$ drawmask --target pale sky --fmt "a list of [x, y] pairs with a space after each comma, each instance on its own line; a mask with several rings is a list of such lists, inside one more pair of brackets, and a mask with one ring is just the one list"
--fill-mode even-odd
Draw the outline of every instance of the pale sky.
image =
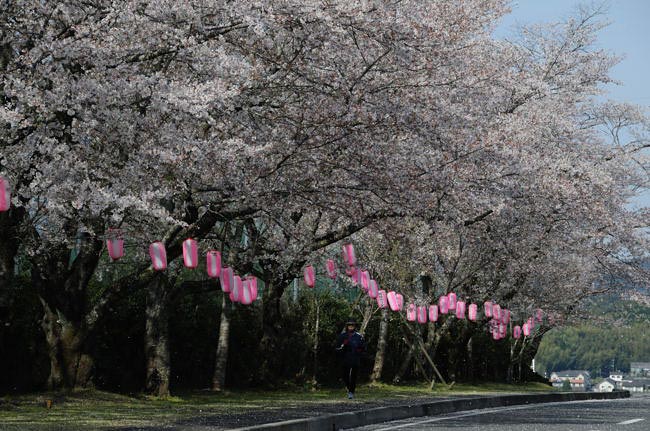
[[[607, 12], [603, 19], [610, 21], [610, 25], [602, 30], [598, 37], [597, 46], [613, 53], [624, 56], [621, 62], [613, 68], [611, 75], [615, 80], [621, 81], [621, 85], [611, 85], [607, 87], [610, 99], [642, 105], [646, 108], [650, 107], [650, 0], [610, 0], [596, 4], [605, 4]], [[575, 14], [577, 6], [581, 4], [590, 4], [583, 1], [569, 0], [514, 0], [511, 5], [512, 13], [504, 18], [496, 31], [496, 36], [505, 37], [512, 33], [513, 26], [521, 24], [558, 21]], [[650, 207], [650, 192], [647, 192], [634, 203], [637, 205]]]

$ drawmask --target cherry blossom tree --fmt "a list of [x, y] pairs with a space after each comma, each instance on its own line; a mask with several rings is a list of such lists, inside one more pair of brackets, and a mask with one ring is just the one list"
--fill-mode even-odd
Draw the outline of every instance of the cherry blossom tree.
[[[0, 122], [6, 132], [0, 138], [0, 174], [10, 180], [14, 194], [12, 211], [0, 215], [0, 282], [9, 281], [15, 256], [21, 249], [30, 259], [33, 282], [44, 304], [44, 326], [51, 357], [50, 386], [84, 386], [90, 382], [93, 362], [87, 344], [96, 325], [117, 296], [147, 288], [147, 347], [164, 343], [169, 284], [150, 269], [145, 247], [155, 239], [165, 242], [170, 262], [180, 255], [183, 238], [210, 239], [229, 251], [227, 262], [242, 273], [252, 272], [265, 281], [261, 374], [271, 377], [280, 354], [282, 296], [304, 266], [355, 233], [372, 249], [373, 235], [386, 235], [409, 264], [402, 280], [424, 274], [440, 290], [458, 292], [476, 299], [496, 298], [524, 311], [530, 303], [567, 314], [580, 296], [591, 294], [602, 271], [632, 276], [621, 256], [640, 256], [644, 246], [636, 227], [645, 226], [643, 216], [626, 208], [626, 201], [645, 181], [646, 118], [635, 107], [598, 103], [595, 99], [617, 59], [590, 46], [600, 26], [590, 10], [565, 23], [523, 29], [519, 38], [499, 42], [490, 35], [495, 21], [507, 11], [505, 0], [368, 2], [318, 1], [110, 2], [98, 0], [81, 4], [71, 1], [52, 3], [5, 2], [0, 17], [1, 44]], [[128, 238], [133, 268], [101, 292], [92, 292], [91, 281], [115, 269], [100, 265], [106, 232], [119, 226]], [[148, 376], [162, 376], [149, 390], [162, 396], [168, 392], [168, 352], [148, 350]], [[217, 369], [225, 369], [228, 312], [223, 313]], [[388, 283], [394, 271], [376, 250], [378, 274]], [[628, 143], [622, 130], [633, 130]]]

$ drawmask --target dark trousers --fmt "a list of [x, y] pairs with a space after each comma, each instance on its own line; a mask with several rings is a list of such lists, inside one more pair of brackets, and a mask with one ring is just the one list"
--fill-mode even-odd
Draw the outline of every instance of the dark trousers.
[[358, 370], [359, 367], [356, 365], [344, 365], [342, 371], [342, 377], [345, 384], [349, 392], [354, 393], [356, 388], [356, 382]]

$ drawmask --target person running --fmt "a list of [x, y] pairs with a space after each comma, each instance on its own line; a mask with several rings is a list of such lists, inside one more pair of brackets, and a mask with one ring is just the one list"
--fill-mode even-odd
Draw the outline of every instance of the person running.
[[345, 330], [338, 335], [336, 343], [336, 349], [339, 357], [342, 363], [342, 377], [348, 391], [348, 399], [353, 399], [354, 397], [357, 376], [362, 356], [367, 352], [364, 337], [356, 331], [357, 325], [355, 319], [348, 319]]

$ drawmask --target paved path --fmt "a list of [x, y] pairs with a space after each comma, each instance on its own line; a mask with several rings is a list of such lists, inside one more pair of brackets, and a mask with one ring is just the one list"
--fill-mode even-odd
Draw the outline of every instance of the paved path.
[[474, 430], [487, 431], [644, 431], [650, 430], [650, 396], [635, 396], [631, 398], [618, 400], [584, 401], [517, 406], [468, 411], [433, 417], [422, 417], [356, 428], [355, 431], [387, 431], [391, 430], [410, 431], [421, 431], [425, 430], [446, 431]]

